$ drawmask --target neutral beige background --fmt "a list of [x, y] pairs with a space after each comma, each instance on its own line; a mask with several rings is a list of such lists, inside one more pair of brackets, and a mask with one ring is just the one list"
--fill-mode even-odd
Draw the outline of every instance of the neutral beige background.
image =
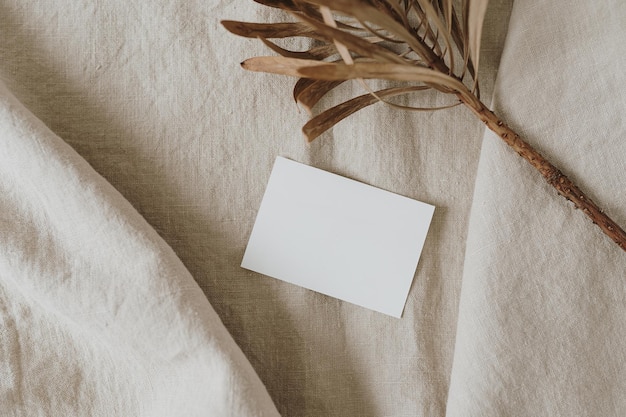
[[[280, 412], [287, 416], [426, 416], [444, 414], [452, 359], [467, 223], [483, 127], [463, 108], [434, 113], [402, 113], [378, 105], [359, 113], [307, 148], [299, 130], [308, 117], [291, 102], [291, 79], [243, 72], [238, 63], [251, 55], [270, 54], [259, 42], [233, 37], [218, 25], [220, 19], [267, 21], [280, 18], [250, 1], [158, 1], [154, 2], [28, 1], [0, 1], [0, 74], [15, 95], [119, 190], [172, 247], [196, 279], [221, 318], [266, 385]], [[438, 206], [402, 320], [394, 319], [246, 271], [238, 267], [274, 159], [278, 154]], [[492, 2], [486, 29], [483, 92], [489, 97], [508, 19], [509, 2]]]
[[[587, 230], [587, 223], [549, 192], [517, 158], [488, 136], [481, 153], [483, 127], [462, 107], [435, 113], [403, 113], [378, 105], [356, 114], [307, 148], [298, 131], [308, 116], [295, 108], [290, 95], [293, 80], [241, 71], [237, 64], [246, 57], [269, 53], [259, 42], [232, 37], [217, 24], [220, 19], [259, 21], [279, 20], [275, 12], [243, 1], [55, 1], [5, 0], [0, 1], [0, 76], [23, 103], [78, 152], [131, 202], [181, 258], [263, 381], [281, 413], [286, 416], [443, 416], [448, 405], [450, 415], [541, 415], [584, 415], [605, 403], [605, 416], [620, 409], [605, 386], [619, 388], [622, 361], [620, 280], [625, 269], [611, 245]], [[397, 320], [240, 269], [239, 264], [275, 155], [281, 155], [437, 206], [403, 319]], [[599, 7], [576, 1], [566, 6], [531, 0], [518, 0], [495, 103], [504, 116], [579, 180], [623, 223], [623, 122], [624, 99], [616, 93], [622, 84], [624, 7], [618, 1]], [[491, 1], [483, 42], [483, 97], [490, 98], [512, 3]], [[605, 147], [597, 151], [597, 131], [610, 122], [615, 129], [603, 134]], [[334, 99], [359, 91], [359, 86], [346, 86]], [[575, 241], [573, 252], [560, 246], [561, 240]], [[433, 103], [437, 98], [424, 96], [422, 103]]]

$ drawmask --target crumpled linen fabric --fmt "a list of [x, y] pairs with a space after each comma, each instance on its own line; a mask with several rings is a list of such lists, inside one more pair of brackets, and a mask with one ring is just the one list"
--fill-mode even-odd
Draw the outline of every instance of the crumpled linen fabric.
[[[275, 10], [248, 1], [158, 0], [147, 2], [72, 0], [1, 0], [0, 9], [0, 77], [15, 96], [47, 126], [73, 148], [129, 201], [181, 259], [266, 387], [280, 414], [287, 416], [421, 416], [444, 415], [452, 360], [466, 231], [483, 127], [464, 108], [432, 113], [403, 113], [379, 104], [355, 114], [308, 147], [299, 131], [309, 116], [297, 108], [291, 96], [294, 79], [243, 71], [238, 64], [249, 56], [274, 54], [257, 40], [234, 37], [219, 26], [219, 20], [276, 21], [283, 19]], [[239, 265], [274, 161], [277, 154], [438, 206], [402, 319], [395, 319], [244, 270]], [[509, 1], [493, 2], [485, 35], [483, 92], [489, 98], [508, 19]], [[359, 83], [345, 83], [325, 104], [364, 93]], [[428, 94], [415, 100], [422, 104], [447, 104], [448, 100]], [[179, 391], [204, 389], [193, 381], [180, 381]]]
[[265, 388], [191, 276], [174, 253], [122, 196], [65, 143], [31, 114], [0, 83], [0, 414], [4, 416], [269, 416], [279, 416]]
[[[183, 262], [262, 381], [281, 415], [309, 416], [619, 415], [623, 350], [619, 277], [625, 270], [618, 251], [547, 186], [519, 158], [490, 136], [468, 111], [459, 107], [435, 113], [403, 113], [378, 104], [355, 114], [308, 147], [299, 135], [307, 114], [297, 111], [289, 92], [294, 80], [239, 70], [239, 62], [250, 56], [271, 54], [257, 41], [233, 37], [219, 26], [219, 20], [279, 21], [278, 12], [244, 1], [70, 1], [0, 0], [0, 77], [19, 100], [123, 195]], [[435, 205], [435, 215], [401, 321], [240, 269], [239, 265], [274, 159], [278, 154]], [[563, 6], [535, 0], [517, 0], [492, 106], [585, 188], [623, 225], [623, 97], [620, 93], [624, 7], [616, 1], [594, 5], [578, 1]], [[237, 352], [237, 360], [216, 379], [216, 392], [187, 374], [193, 362], [171, 363], [174, 383], [161, 373], [162, 400], [199, 405], [185, 396], [219, 392], [219, 378], [234, 374], [249, 382], [251, 391], [241, 390], [231, 409], [274, 411]], [[487, 16], [481, 62], [483, 97], [490, 97], [512, 2], [491, 0]], [[115, 395], [92, 386], [81, 391], [77, 385], [63, 391], [85, 393], [85, 397], [67, 395], [55, 406], [73, 407], [89, 394], [110, 409], [100, 415], [120, 415], [140, 409], [159, 412], [150, 393], [119, 389]], [[187, 311], [204, 304], [197, 320], [215, 324], [198, 345], [203, 347], [223, 332], [186, 277], [184, 291], [176, 293], [177, 283], [163, 284], [170, 294], [153, 301], [156, 309], [163, 303]], [[107, 303], [89, 321], [109, 313], [109, 325], [151, 332], [152, 319], [128, 324], [122, 307]], [[127, 362], [92, 380], [100, 384], [136, 373], [129, 355], [120, 355]], [[122, 288], [149, 298], [158, 293], [151, 282], [127, 280]], [[25, 248], [46, 248], [36, 232], [8, 235]], [[131, 266], [137, 275], [164, 256], [168, 265], [177, 263], [166, 250]], [[344, 84], [324, 104], [364, 93], [358, 84]], [[155, 235], [145, 223], [135, 227], [122, 226], [131, 239]], [[111, 297], [101, 280], [73, 289], [79, 294], [97, 291]], [[171, 325], [181, 340], [199, 340], [185, 332], [185, 319]], [[63, 205], [56, 205], [42, 225], [66, 214]], [[76, 235], [71, 253], [91, 254]], [[419, 104], [446, 104], [432, 94], [419, 98]], [[122, 347], [134, 337], [122, 332], [114, 340]], [[95, 217], [103, 208], [82, 197]], [[197, 415], [220, 415], [207, 405]], [[154, 337], [143, 348], [160, 347]], [[25, 347], [41, 338], [20, 339]], [[94, 367], [107, 365], [92, 355]], [[64, 249], [45, 255], [65, 257]], [[59, 344], [57, 357], [70, 350]], [[27, 407], [15, 415], [30, 415]]]
[[[532, 170], [492, 133], [487, 131], [482, 148], [470, 220], [447, 416], [620, 416], [626, 414], [626, 322], [626, 254]], [[626, 225], [626, 99], [625, 46], [626, 4], [620, 1], [595, 2], [575, 1], [568, 3], [515, 0], [494, 94], [493, 107], [504, 119], [589, 194], [618, 224]]]

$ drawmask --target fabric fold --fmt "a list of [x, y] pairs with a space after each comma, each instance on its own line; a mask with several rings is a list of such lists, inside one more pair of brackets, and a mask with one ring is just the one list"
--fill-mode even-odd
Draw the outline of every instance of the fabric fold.
[[[625, 391], [626, 352], [625, 295], [626, 255], [549, 185], [524, 161], [506, 147], [499, 138], [487, 130], [483, 142], [470, 219], [454, 358], [447, 408], [447, 416], [550, 416], [623, 415], [626, 408]], [[623, 24], [626, 20], [626, 6], [620, 1], [551, 3], [537, 0], [515, 0], [494, 93], [493, 110], [587, 192], [618, 224], [626, 225], [626, 158], [625, 125], [626, 97], [622, 92], [626, 81]]]
[[201, 290], [175, 254], [123, 197], [66, 144], [23, 107], [4, 86], [0, 85], [0, 327], [2, 337], [0, 348], [0, 401], [4, 415], [127, 416], [278, 416], [277, 412], [262, 383], [219, 319]]

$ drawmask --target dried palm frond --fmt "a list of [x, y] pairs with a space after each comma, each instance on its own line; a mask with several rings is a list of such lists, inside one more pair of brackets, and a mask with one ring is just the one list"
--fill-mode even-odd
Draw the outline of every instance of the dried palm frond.
[[[463, 103], [508, 145], [535, 168], [563, 196], [593, 220], [602, 231], [626, 251], [626, 232], [612, 220], [568, 178], [526, 142], [481, 102], [478, 83], [478, 75], [482, 27], [489, 0], [254, 0], [266, 6], [281, 9], [296, 22], [262, 23], [249, 23], [233, 21], [222, 21], [223, 26], [232, 33], [249, 38], [258, 38], [279, 56], [253, 57], [241, 63], [245, 69], [298, 77], [293, 93], [295, 100], [310, 111], [322, 97], [347, 80], [358, 80], [368, 93], [330, 108], [314, 117], [302, 128], [307, 140], [311, 141], [354, 112], [378, 102], [383, 102], [404, 109], [425, 110], [391, 103], [386, 99], [396, 96], [413, 94], [426, 90], [434, 90], [452, 97], [452, 104], [429, 109], [436, 110]], [[292, 51], [278, 45], [274, 39], [310, 38], [315, 46], [303, 51]], [[368, 79], [388, 80], [397, 84], [383, 90], [373, 91], [367, 83]]]

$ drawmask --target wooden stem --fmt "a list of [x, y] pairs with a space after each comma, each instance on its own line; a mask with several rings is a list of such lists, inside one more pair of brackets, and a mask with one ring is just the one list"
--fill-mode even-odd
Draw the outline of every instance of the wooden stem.
[[501, 120], [473, 95], [468, 92], [458, 93], [459, 99], [479, 118], [508, 145], [523, 158], [539, 171], [549, 184], [553, 186], [559, 193], [584, 213], [610, 238], [621, 248], [626, 252], [626, 232], [608, 216], [566, 176]]

